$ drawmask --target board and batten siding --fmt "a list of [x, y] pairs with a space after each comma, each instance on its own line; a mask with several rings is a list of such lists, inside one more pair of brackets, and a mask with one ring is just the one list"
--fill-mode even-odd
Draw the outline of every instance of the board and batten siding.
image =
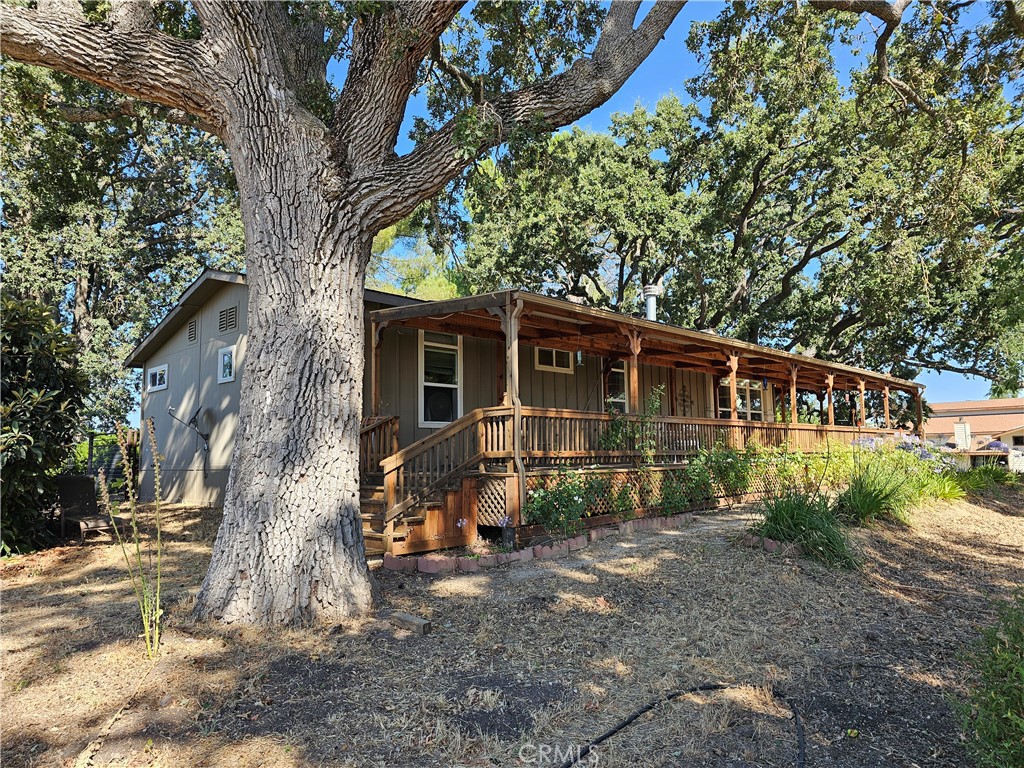
[[[247, 291], [245, 285], [229, 285], [220, 290], [196, 312], [197, 339], [190, 343], [188, 337], [188, 321], [145, 362], [141, 403], [143, 430], [140, 452], [140, 499], [151, 500], [154, 496], [152, 455], [145, 431], [145, 420], [153, 418], [158, 451], [163, 455], [161, 479], [164, 500], [214, 505], [222, 504], [235, 441], [245, 350], [245, 320], [247, 309]], [[219, 350], [235, 345], [235, 380], [219, 384], [217, 374]], [[198, 429], [210, 435], [208, 457], [204, 457], [202, 437], [168, 415], [168, 407], [173, 407], [177, 418], [187, 423], [200, 407]], [[167, 389], [148, 393], [148, 370], [167, 364]], [[237, 328], [220, 334], [218, 324], [220, 310], [236, 307]], [[204, 458], [207, 462], [207, 474], [204, 478]]]

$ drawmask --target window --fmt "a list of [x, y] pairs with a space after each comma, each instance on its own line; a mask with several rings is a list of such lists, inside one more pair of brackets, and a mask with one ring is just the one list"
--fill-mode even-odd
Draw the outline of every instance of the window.
[[162, 365], [153, 367], [148, 369], [147, 374], [147, 392], [153, 392], [166, 389], [168, 384], [168, 367], [166, 363]]
[[[764, 401], [764, 392], [761, 382], [742, 379], [737, 379], [736, 400], [737, 417], [742, 420], [755, 421], [764, 421], [763, 405]], [[730, 388], [730, 381], [727, 377], [720, 385], [718, 392], [718, 414], [721, 419], [731, 419]]]
[[461, 415], [462, 377], [461, 336], [420, 330], [419, 379], [420, 392], [419, 405], [419, 422], [421, 427], [437, 427], [446, 425]]
[[237, 328], [237, 304], [220, 310], [218, 314], [218, 332], [222, 334]]
[[563, 350], [536, 347], [535, 350], [535, 369], [570, 374], [574, 373], [574, 367], [571, 353]]
[[606, 381], [605, 403], [607, 408], [623, 413], [628, 412], [626, 361], [620, 360], [613, 363], [609, 369]]
[[189, 345], [197, 343], [198, 337], [198, 329], [197, 318], [193, 318], [189, 320], [187, 328], [187, 340]]
[[223, 348], [218, 351], [218, 358], [217, 379], [219, 384], [235, 381], [235, 345]]
[[1012, 441], [1013, 447], [1024, 447], [1024, 435], [1014, 435]]

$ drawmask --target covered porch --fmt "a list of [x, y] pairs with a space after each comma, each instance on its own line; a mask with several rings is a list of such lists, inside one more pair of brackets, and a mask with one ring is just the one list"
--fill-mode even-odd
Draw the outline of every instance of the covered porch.
[[[516, 527], [532, 476], [566, 466], [626, 470], [642, 459], [662, 467], [680, 466], [701, 451], [720, 445], [741, 449], [749, 443], [814, 451], [831, 438], [848, 442], [858, 437], [891, 434], [896, 426], [890, 415], [890, 396], [904, 392], [913, 400], [917, 431], [922, 423], [921, 386], [881, 374], [524, 292], [512, 291], [370, 312], [369, 363], [369, 413], [361, 439], [363, 472], [380, 490], [376, 504], [383, 547], [396, 551], [389, 533], [405, 518], [421, 526], [429, 522], [423, 511], [432, 506], [448, 511], [429, 530], [462, 521], [457, 531], [422, 530], [438, 546], [453, 546], [475, 532], [475, 522], [495, 525], [496, 510]], [[459, 413], [423, 438], [401, 445], [397, 414], [384, 412], [382, 354], [387, 329], [416, 329], [420, 332], [421, 403], [431, 385], [422, 383], [424, 333], [493, 342], [476, 350], [476, 355], [493, 355], [489, 370], [496, 373], [492, 404]], [[536, 385], [523, 397], [523, 366], [533, 360], [546, 370], [583, 365], [584, 357], [600, 376], [600, 398], [587, 398], [587, 407], [564, 408], [541, 405]], [[677, 390], [698, 375], [708, 385], [710, 404], [697, 416]], [[800, 423], [798, 403], [807, 392], [818, 402], [819, 423]], [[621, 423], [643, 421], [643, 445], [636, 445], [636, 431], [613, 435]], [[665, 402], [654, 412], [644, 407], [656, 380]], [[848, 424], [837, 424], [837, 399], [841, 393]], [[869, 413], [869, 392], [880, 408]], [[473, 531], [462, 530], [471, 519]]]

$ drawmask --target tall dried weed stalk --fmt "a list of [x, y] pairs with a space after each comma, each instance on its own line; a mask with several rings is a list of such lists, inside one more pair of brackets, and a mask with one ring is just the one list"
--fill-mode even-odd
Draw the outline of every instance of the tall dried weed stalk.
[[161, 534], [161, 467], [162, 457], [158, 451], [152, 418], [146, 420], [146, 427], [153, 460], [154, 479], [153, 534], [148, 536], [140, 530], [140, 513], [133, 476], [126, 430], [121, 425], [117, 425], [117, 441], [121, 452], [125, 475], [126, 501], [130, 517], [131, 536], [122, 533], [120, 521], [115, 516], [105, 475], [100, 472], [100, 488], [101, 498], [107, 513], [110, 517], [122, 551], [141, 615], [144, 639], [148, 658], [154, 659], [159, 653], [161, 622], [163, 612], [160, 605], [161, 591], [162, 541]]

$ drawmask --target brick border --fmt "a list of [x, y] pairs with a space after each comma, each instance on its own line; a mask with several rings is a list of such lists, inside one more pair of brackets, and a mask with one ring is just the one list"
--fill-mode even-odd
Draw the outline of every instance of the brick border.
[[688, 512], [672, 516], [651, 516], [620, 522], [614, 527], [593, 528], [572, 538], [546, 545], [538, 545], [507, 553], [499, 553], [482, 556], [478, 558], [461, 556], [447, 556], [432, 553], [420, 556], [396, 556], [386, 552], [383, 557], [383, 569], [399, 572], [416, 572], [433, 575], [457, 572], [473, 573], [503, 565], [526, 562], [536, 559], [541, 560], [560, 559], [614, 534], [630, 535], [636, 532], [681, 528], [693, 522], [694, 515]]
[[776, 540], [750, 533], [746, 533], [736, 541], [738, 545], [755, 549], [760, 549], [768, 553], [778, 554], [784, 556], [798, 556], [803, 554], [803, 551], [799, 544], [776, 541]]

